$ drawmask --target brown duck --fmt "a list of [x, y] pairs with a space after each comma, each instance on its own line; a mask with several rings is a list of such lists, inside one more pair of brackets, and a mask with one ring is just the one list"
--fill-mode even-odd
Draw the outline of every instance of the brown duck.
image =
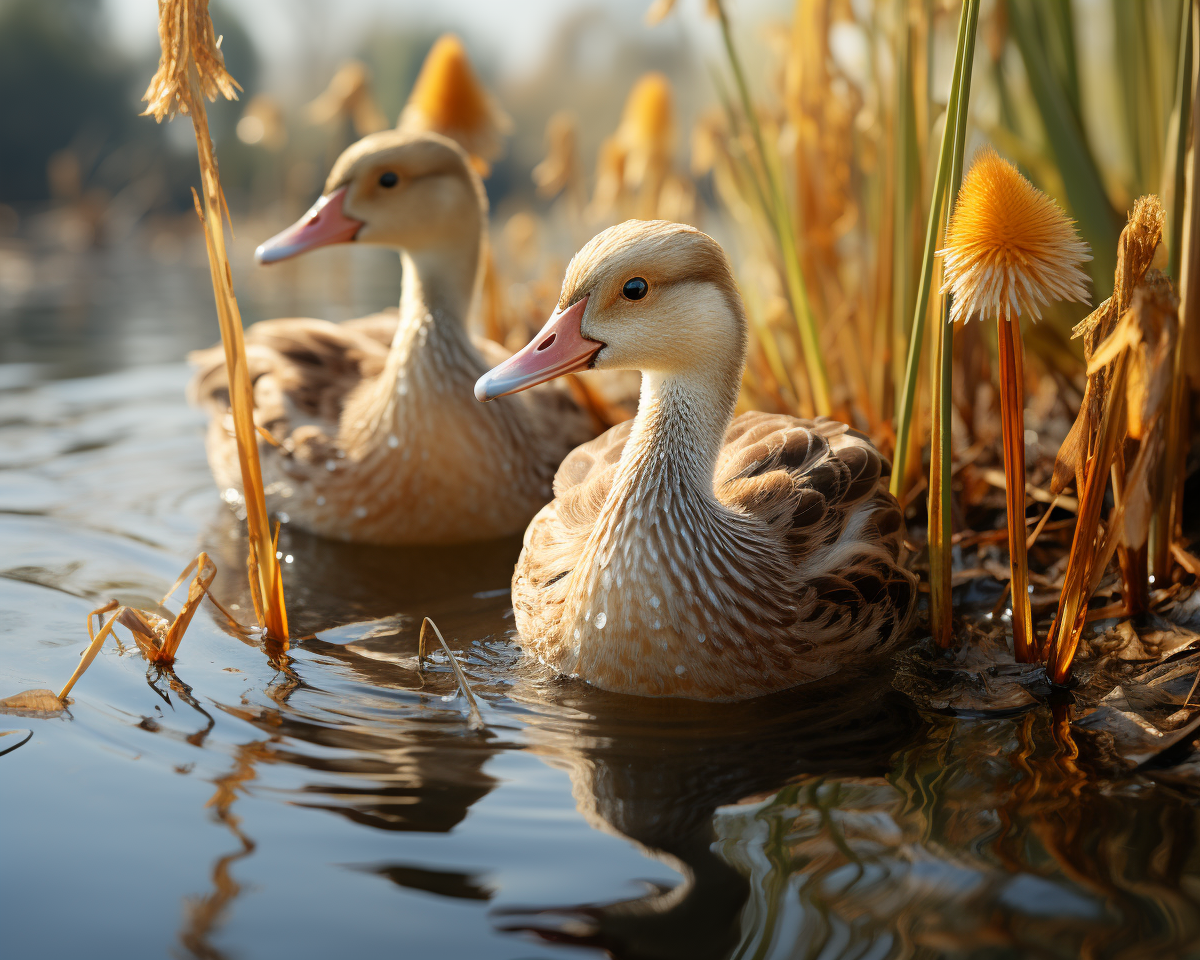
[[[399, 315], [382, 314], [338, 324], [315, 319], [277, 319], [253, 324], [244, 337], [254, 387], [256, 423], [278, 443], [259, 442], [268, 508], [298, 526], [331, 538], [383, 544], [445, 543], [493, 538], [520, 531], [550, 497], [553, 472], [567, 452], [605, 427], [560, 386], [484, 408], [472, 399], [471, 386], [487, 369], [510, 354], [497, 343], [469, 336], [465, 323], [478, 283], [487, 210], [482, 184], [460, 146], [439, 135], [388, 131], [370, 135], [347, 149], [332, 168], [323, 196], [298, 223], [258, 247], [257, 260], [269, 264], [331, 243], [368, 243], [397, 249], [404, 267]], [[229, 408], [223, 351], [217, 347], [192, 355], [199, 368], [191, 387], [192, 398], [211, 412], [206, 448], [214, 477], [228, 499], [240, 497], [240, 476]]]
[[561, 465], [554, 480], [555, 497], [529, 524], [511, 587], [521, 644], [553, 668], [609, 690], [644, 695], [732, 701], [765, 694], [876, 660], [905, 636], [915, 609], [916, 577], [904, 567], [902, 510], [886, 489], [890, 465], [865, 437], [840, 423], [753, 412], [733, 418], [747, 347], [745, 311], [724, 253], [714, 240], [690, 227], [676, 223], [631, 221], [602, 232], [579, 252], [568, 267], [557, 311], [530, 345], [480, 379], [474, 391], [481, 401], [501, 397], [573, 370], [625, 368], [642, 371], [642, 390], [637, 416], [576, 449]]

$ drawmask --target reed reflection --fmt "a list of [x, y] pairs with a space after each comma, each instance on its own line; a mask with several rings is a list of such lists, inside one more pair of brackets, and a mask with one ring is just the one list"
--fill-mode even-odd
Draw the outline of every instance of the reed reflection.
[[806, 777], [759, 805], [728, 809], [718, 817], [722, 854], [749, 876], [753, 893], [742, 919], [743, 938], [733, 956], [905, 957], [943, 955], [1013, 957], [1184, 957], [1200, 948], [1200, 906], [1195, 895], [1198, 858], [1194, 800], [1162, 792], [1136, 779], [1112, 780], [1109, 770], [1090, 766], [1091, 745], [1078, 738], [1064, 717], [1040, 708], [1015, 721], [939, 721], [922, 742], [902, 752], [886, 782]]

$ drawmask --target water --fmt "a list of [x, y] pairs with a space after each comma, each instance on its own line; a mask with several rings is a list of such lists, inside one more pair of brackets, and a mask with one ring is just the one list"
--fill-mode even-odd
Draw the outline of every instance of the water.
[[[333, 544], [287, 529], [281, 542], [294, 629], [307, 637], [276, 656], [225, 631], [208, 605], [188, 629], [173, 676], [150, 669], [134, 647], [109, 645], [76, 687], [69, 713], [55, 720], [0, 715], [0, 730], [33, 731], [29, 741], [0, 757], [0, 918], [5, 955], [88, 956], [565, 958], [603, 955], [652, 958], [1159, 957], [1200, 956], [1200, 822], [1191, 788], [1112, 771], [1066, 741], [1042, 708], [1013, 717], [959, 720], [920, 711], [884, 679], [843, 689], [825, 685], [734, 707], [643, 700], [608, 695], [549, 675], [514, 648], [506, 587], [520, 540], [464, 549], [390, 550]], [[158, 285], [145, 280], [136, 249], [86, 260], [99, 280], [66, 306], [38, 285], [0, 311], [5, 332], [0, 376], [0, 695], [64, 683], [85, 643], [84, 615], [107, 598], [150, 606], [201, 548], [217, 560], [219, 595], [246, 616], [238, 524], [218, 498], [203, 458], [200, 416], [183, 403], [183, 351], [212, 339], [202, 264], [186, 261]], [[433, 616], [459, 656], [481, 702], [484, 729], [475, 731], [444, 656], [418, 671], [416, 636], [422, 615]], [[384, 304], [357, 283], [360, 311]], [[281, 305], [266, 296], [247, 299], [261, 315]], [[0, 736], [1, 751], [26, 735]]]

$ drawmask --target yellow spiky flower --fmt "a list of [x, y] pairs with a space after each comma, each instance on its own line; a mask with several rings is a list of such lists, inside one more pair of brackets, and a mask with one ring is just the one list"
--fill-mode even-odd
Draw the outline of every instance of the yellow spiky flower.
[[1015, 320], [1022, 314], [1041, 319], [1040, 306], [1054, 300], [1088, 301], [1088, 279], [1080, 264], [1092, 260], [1089, 246], [1077, 236], [1074, 224], [1051, 198], [1034, 187], [1018, 170], [989, 147], [979, 151], [962, 185], [943, 250], [945, 279], [942, 292], [952, 291], [951, 323], [976, 315]]
[[397, 128], [414, 132], [436, 132], [455, 140], [475, 159], [485, 173], [489, 163], [499, 157], [503, 150], [503, 138], [512, 130], [512, 121], [476, 76], [460, 39], [452, 34], [445, 34], [436, 41], [425, 60], [411, 94], [400, 116]]

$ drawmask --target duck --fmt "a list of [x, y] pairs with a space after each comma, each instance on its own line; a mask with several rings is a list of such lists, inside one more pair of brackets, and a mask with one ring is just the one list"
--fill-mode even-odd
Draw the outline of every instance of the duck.
[[530, 344], [480, 378], [474, 389], [477, 400], [494, 401], [576, 370], [629, 369], [642, 373], [637, 415], [580, 446], [564, 459], [554, 478], [554, 498], [536, 514], [526, 530], [511, 586], [518, 643], [553, 670], [615, 693], [715, 701], [748, 700], [841, 672], [875, 669], [904, 638], [916, 611], [917, 579], [905, 565], [903, 512], [886, 487], [891, 465], [864, 435], [835, 420], [753, 412], [734, 417], [747, 351], [746, 313], [728, 260], [719, 243], [693, 227], [674, 222], [631, 220], [596, 235], [569, 263], [556, 310]]
[[[607, 427], [578, 388], [545, 390], [486, 409], [472, 400], [472, 385], [485, 371], [511, 354], [502, 345], [469, 335], [466, 322], [479, 285], [488, 206], [482, 183], [467, 153], [455, 142], [437, 133], [390, 130], [369, 135], [347, 148], [333, 165], [321, 197], [299, 221], [257, 247], [256, 260], [268, 265], [332, 243], [372, 244], [397, 250], [403, 269], [399, 310], [339, 323], [309, 318], [273, 319], [252, 324], [245, 332], [267, 508], [282, 521], [327, 538], [386, 545], [449, 544], [516, 536], [551, 495], [554, 470], [570, 450]], [[219, 346], [191, 354], [197, 369], [190, 388], [191, 400], [211, 414], [205, 442], [210, 468], [225, 499], [236, 505], [242, 494], [223, 349]]]

